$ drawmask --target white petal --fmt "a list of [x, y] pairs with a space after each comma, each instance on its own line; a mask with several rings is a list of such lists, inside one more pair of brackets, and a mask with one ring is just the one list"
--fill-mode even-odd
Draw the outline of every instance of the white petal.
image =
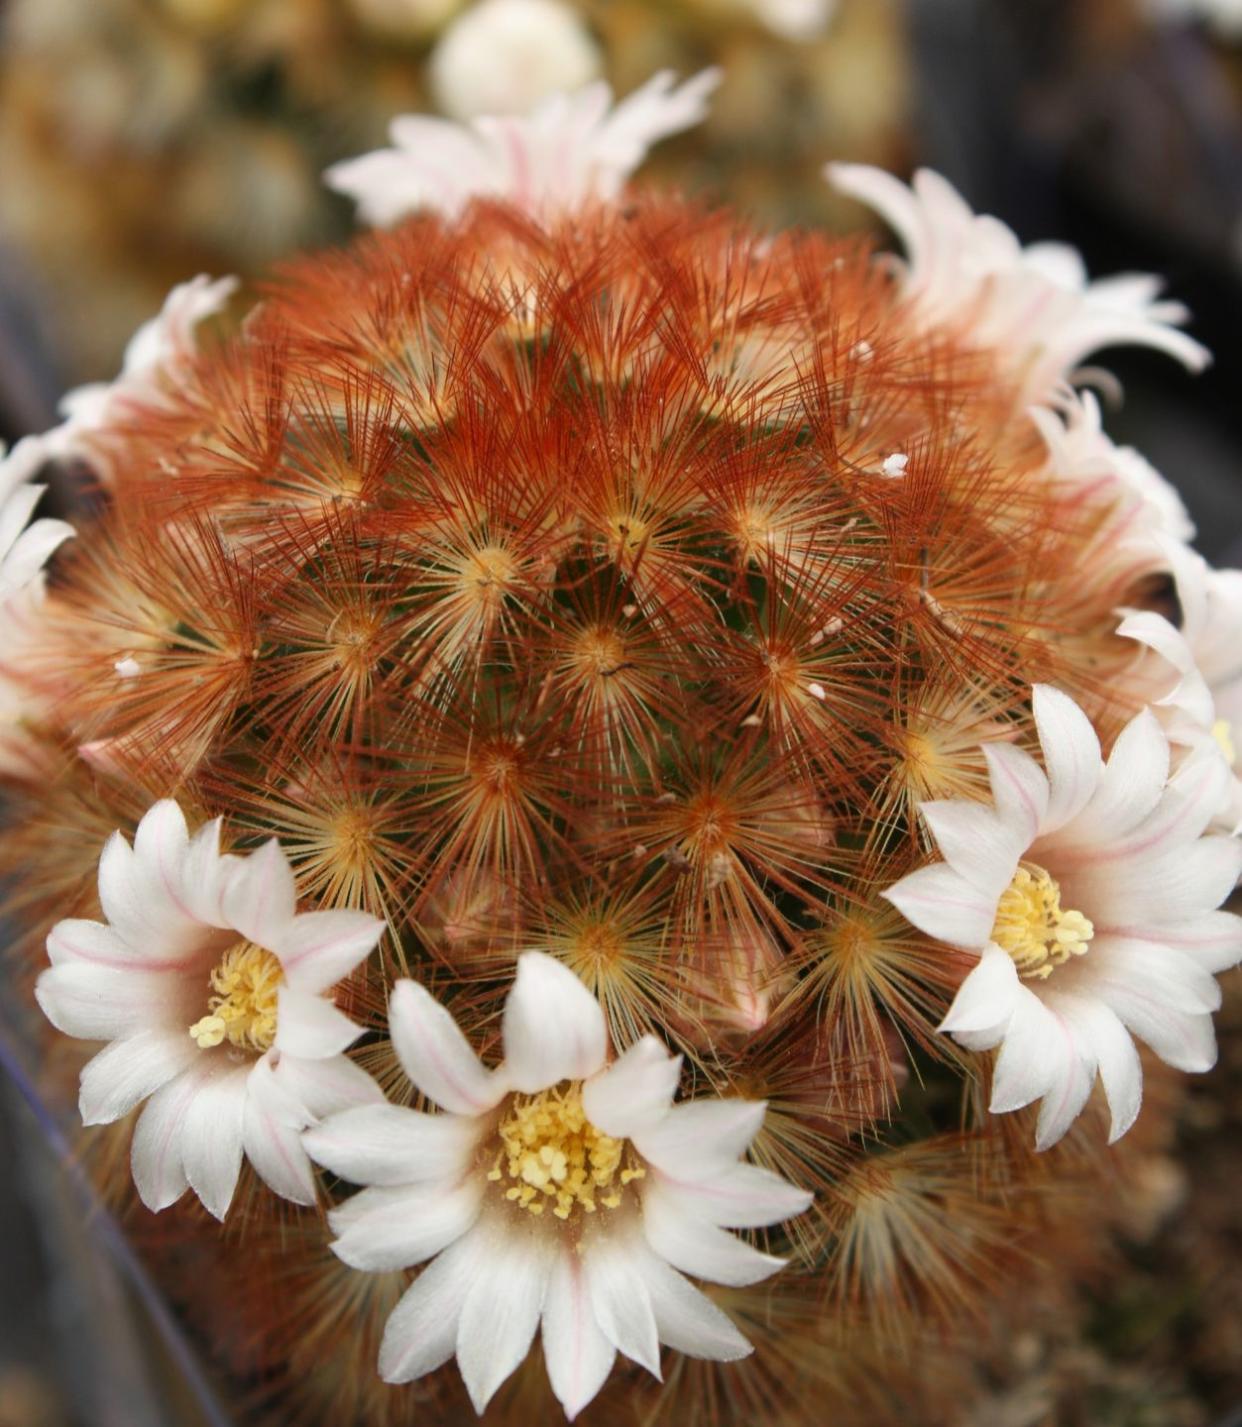
[[732, 1167], [747, 1150], [762, 1126], [767, 1106], [766, 1102], [706, 1097], [676, 1105], [655, 1125], [634, 1135], [634, 1144], [644, 1159], [681, 1179], [709, 1178]]
[[812, 1201], [813, 1195], [795, 1187], [769, 1170], [741, 1162], [708, 1179], [681, 1179], [653, 1166], [650, 1171], [656, 1184], [675, 1197], [681, 1210], [716, 1226], [735, 1228], [761, 1227], [784, 1221], [805, 1211]]
[[956, 800], [924, 802], [919, 807], [942, 855], [953, 871], [992, 905], [1011, 881], [1022, 853], [1028, 844], [1023, 838], [1022, 830], [1013, 828], [987, 806]]
[[1115, 1143], [1133, 1124], [1139, 1112], [1142, 1098], [1142, 1068], [1137, 1049], [1130, 1035], [1114, 1012], [1109, 1007], [1093, 998], [1072, 995], [1054, 997], [1057, 1008], [1073, 1028], [1077, 1041], [1090, 1047], [1090, 1058], [1098, 1067], [1110, 1110], [1111, 1121], [1109, 1144]]
[[1061, 1139], [1086, 1103], [1095, 1080], [1095, 1067], [1076, 1055], [1058, 1066], [1058, 1073], [1042, 1102], [1036, 1126], [1036, 1149], [1043, 1152]]
[[592, 1313], [599, 1328], [618, 1351], [656, 1376], [661, 1378], [657, 1327], [645, 1281], [635, 1264], [629, 1236], [598, 1234], [589, 1237], [582, 1247]]
[[983, 750], [989, 769], [991, 790], [998, 815], [1007, 826], [1013, 828], [1022, 846], [1027, 848], [1035, 839], [1047, 812], [1049, 789], [1046, 774], [1026, 752], [1006, 743], [996, 742], [983, 745]]
[[431, 1258], [466, 1233], [478, 1218], [484, 1183], [478, 1175], [460, 1181], [441, 1181], [413, 1187], [371, 1188], [362, 1191], [329, 1214], [329, 1222], [338, 1236], [332, 1247], [334, 1253], [352, 1267], [372, 1272], [410, 1267]]
[[981, 950], [989, 940], [994, 923], [998, 898], [986, 896], [972, 886], [946, 863], [937, 863], [915, 870], [882, 893], [913, 925], [933, 937], [964, 949]]
[[202, 1052], [184, 1029], [180, 1031], [144, 1031], [125, 1039], [116, 1041], [100, 1052], [82, 1069], [79, 1105], [83, 1125], [110, 1123], [123, 1117], [135, 1106], [192, 1065]]
[[1057, 841], [1103, 843], [1128, 835], [1152, 813], [1160, 801], [1168, 776], [1170, 758], [1168, 740], [1151, 710], [1145, 710], [1127, 724], [1115, 742], [1096, 792], [1082, 812], [1062, 828]]
[[457, 1362], [475, 1410], [481, 1415], [497, 1389], [523, 1361], [530, 1347], [542, 1313], [547, 1284], [555, 1254], [555, 1242], [540, 1234], [508, 1229], [492, 1234], [488, 1252], [480, 1259], [475, 1276], [462, 1307], [457, 1336]]
[[210, 1069], [203, 1062], [164, 1086], [149, 1099], [136, 1122], [131, 1148], [131, 1165], [135, 1184], [144, 1205], [156, 1213], [180, 1198], [188, 1186], [182, 1155], [182, 1136], [187, 1110]]
[[1219, 973], [1236, 965], [1242, 958], [1242, 917], [1223, 911], [1209, 911], [1188, 919], [1174, 928], [1162, 927], [1148, 939], [1176, 948], [1197, 962], [1203, 969], [1213, 973]]
[[503, 1019], [505, 1067], [512, 1089], [533, 1094], [566, 1079], [587, 1079], [603, 1066], [606, 1053], [606, 1031], [602, 1009], [575, 973], [545, 953], [532, 951], [519, 956], [515, 982], [506, 1001]]
[[296, 890], [292, 873], [284, 853], [275, 839], [271, 839], [257, 850], [236, 862], [223, 890], [221, 906], [228, 923], [257, 945], [270, 949], [282, 944], [289, 933], [296, 909]]
[[197, 951], [184, 951], [179, 955], [160, 957], [158, 945], [145, 936], [136, 946], [126, 942], [109, 926], [91, 920], [67, 919], [55, 924], [47, 939], [48, 957], [53, 966], [63, 963], [84, 962], [107, 968], [145, 972], [178, 971], [195, 966], [202, 958]]
[[1035, 993], [1020, 984], [994, 1069], [993, 1088], [989, 1109], [993, 1113], [1005, 1113], [1024, 1107], [1048, 1093], [1054, 1085], [1063, 1082], [1070, 1062], [1078, 1053], [1073, 1039], [1065, 1026]]
[[73, 526], [64, 521], [50, 518], [40, 518], [22, 533], [0, 563], [0, 596], [7, 599], [23, 589], [42, 571], [53, 552], [67, 539], [76, 534]]
[[1242, 868], [1242, 842], [1225, 836], [1208, 836], [1191, 843], [1155, 849], [1126, 861], [1087, 863], [1081, 872], [1062, 879], [1063, 891], [1080, 899], [1075, 905], [1086, 907], [1098, 930], [1136, 932], [1158, 938], [1160, 925], [1168, 922], [1175, 930], [1187, 921], [1217, 908], [1234, 889]]
[[657, 1125], [671, 1107], [680, 1075], [681, 1057], [671, 1055], [658, 1039], [649, 1035], [641, 1038], [604, 1071], [591, 1079], [583, 1086], [583, 1106], [588, 1118], [607, 1134], [616, 1138], [630, 1138]]
[[409, 980], [400, 980], [394, 985], [389, 1002], [389, 1027], [394, 1048], [407, 1075], [421, 1093], [447, 1111], [461, 1115], [477, 1115], [493, 1108], [507, 1091], [506, 1079], [485, 1069], [448, 1010], [439, 1004], [421, 985]]
[[178, 978], [166, 974], [113, 969], [82, 961], [54, 965], [40, 974], [34, 991], [41, 1009], [56, 1028], [69, 1036], [92, 1040], [108, 1040], [128, 1037], [148, 1029], [184, 1029], [187, 1023], [181, 1013], [184, 993]]
[[1098, 739], [1087, 717], [1068, 695], [1047, 685], [1036, 685], [1033, 691], [1033, 710], [1049, 782], [1049, 800], [1041, 831], [1044, 835], [1055, 831], [1075, 818], [1095, 793], [1102, 776], [1103, 768]]
[[277, 1032], [274, 1046], [282, 1052], [308, 1059], [321, 1059], [339, 1054], [362, 1034], [362, 1030], [324, 996], [314, 994], [284, 983], [278, 990]]
[[616, 1350], [599, 1328], [590, 1305], [582, 1257], [572, 1250], [558, 1253], [552, 1268], [546, 1292], [541, 1331], [543, 1352], [552, 1390], [571, 1421], [593, 1400], [607, 1379], [615, 1360]]
[[258, 1175], [274, 1193], [294, 1203], [312, 1205], [316, 1200], [314, 1174], [300, 1138], [301, 1125], [291, 1120], [283, 1093], [278, 1087], [268, 1061], [265, 1057], [250, 1072], [243, 1125], [243, 1148], [245, 1155]]
[[948, 1012], [938, 1027], [943, 1032], [983, 1032], [1006, 1023], [1018, 999], [1020, 983], [1015, 964], [1010, 956], [994, 943], [989, 943], [982, 952], [979, 963], [967, 976], [960, 987]]
[[1174, 1068], [1188, 1072], [1202, 1072], [1211, 1068], [1216, 1059], [1216, 1045], [1211, 1015], [1205, 1012], [1193, 1012], [1170, 1006], [1160, 993], [1162, 988], [1137, 984], [1126, 978], [1107, 980], [1097, 977], [1091, 981], [1090, 991], [1111, 1008], [1130, 1032], [1148, 1045], [1163, 1060]]
[[181, 1153], [186, 1176], [191, 1188], [214, 1217], [223, 1220], [231, 1203], [241, 1164], [244, 1116], [247, 1093], [248, 1067], [230, 1067], [226, 1069], [213, 1069], [213, 1073], [203, 1078], [196, 1093], [185, 1107], [181, 1135]]
[[232, 855], [221, 856], [219, 846], [222, 820], [218, 818], [201, 827], [190, 839], [182, 859], [182, 889], [186, 904], [197, 918], [208, 925], [222, 929], [228, 925], [222, 906], [223, 894], [241, 859]]
[[654, 1252], [678, 1270], [696, 1277], [731, 1286], [744, 1286], [764, 1280], [784, 1266], [784, 1260], [761, 1252], [728, 1232], [699, 1218], [672, 1194], [654, 1181], [642, 1193], [643, 1230], [648, 1243]]
[[383, 1381], [396, 1384], [412, 1381], [442, 1365], [454, 1355], [461, 1308], [487, 1247], [487, 1236], [475, 1230], [464, 1235], [425, 1267], [388, 1318], [380, 1348], [378, 1368]]
[[467, 1169], [481, 1129], [474, 1117], [425, 1114], [389, 1104], [375, 1104], [340, 1112], [305, 1134], [303, 1144], [316, 1161], [351, 1182], [360, 1185], [400, 1185], [460, 1177]]
[[350, 1108], [384, 1101], [383, 1091], [365, 1071], [344, 1055], [318, 1060], [310, 1060], [284, 1054], [275, 1066], [274, 1074], [281, 1090], [305, 1109], [307, 1122]]
[[302, 914], [294, 918], [271, 947], [280, 960], [288, 982], [304, 991], [318, 993], [327, 990], [355, 970], [375, 948], [385, 928], [384, 921], [359, 911], [337, 909]]
[[749, 1355], [754, 1350], [727, 1316], [706, 1297], [655, 1255], [650, 1253], [642, 1255], [639, 1261], [648, 1290], [661, 1342], [691, 1357], [720, 1361], [733, 1361]]
[[1158, 944], [1153, 940], [1123, 938], [1111, 934], [1096, 937], [1075, 979], [1076, 985], [1096, 993], [1104, 984], [1127, 983], [1153, 996], [1170, 1009], [1194, 1013], [1218, 1010], [1221, 1003], [1221, 990], [1214, 977], [1196, 961], [1177, 948]]

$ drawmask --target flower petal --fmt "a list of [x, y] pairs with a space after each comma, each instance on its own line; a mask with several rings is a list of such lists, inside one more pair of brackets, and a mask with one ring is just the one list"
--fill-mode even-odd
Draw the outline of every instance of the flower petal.
[[451, 1244], [424, 1268], [388, 1318], [380, 1348], [378, 1366], [383, 1381], [395, 1384], [416, 1380], [448, 1361], [455, 1353], [461, 1309], [487, 1248], [487, 1235], [474, 1230]]
[[645, 1282], [635, 1265], [630, 1242], [633, 1236], [595, 1234], [583, 1243], [583, 1257], [591, 1306], [597, 1325], [617, 1350], [652, 1373], [657, 1379], [661, 1377], [657, 1328]]
[[1104, 772], [1098, 739], [1086, 715], [1068, 695], [1048, 685], [1035, 685], [1033, 692], [1033, 709], [1049, 784], [1049, 801], [1040, 832], [1045, 835], [1054, 832], [1077, 816], [1096, 792]]
[[281, 933], [271, 948], [280, 960], [288, 983], [310, 993], [322, 993], [353, 972], [369, 955], [378, 943], [386, 924], [381, 920], [359, 911], [336, 909], [297, 915]]
[[481, 1130], [475, 1118], [445, 1114], [431, 1115], [385, 1103], [358, 1107], [332, 1116], [304, 1134], [303, 1143], [316, 1162], [355, 1184], [389, 1186], [410, 1185], [429, 1180], [454, 1179], [465, 1172]]
[[564, 965], [545, 953], [530, 951], [519, 956], [515, 981], [506, 1001], [503, 1019], [505, 1068], [511, 1087], [524, 1093], [534, 1093], [550, 1087], [565, 1079], [585, 1080], [603, 1067], [606, 1053], [606, 1031], [602, 1009], [578, 977]]
[[987, 806], [959, 800], [942, 800], [921, 803], [920, 811], [946, 863], [972, 888], [993, 905], [1012, 879], [1022, 853], [1028, 844], [1023, 840], [1022, 830], [1013, 828]]
[[182, 1134], [187, 1110], [210, 1071], [204, 1060], [154, 1093], [143, 1109], [136, 1123], [131, 1148], [131, 1166], [135, 1185], [145, 1206], [154, 1212], [159, 1212], [179, 1199], [188, 1186], [182, 1155]]
[[588, 1081], [583, 1088], [583, 1106], [588, 1118], [607, 1134], [616, 1138], [630, 1138], [659, 1123], [671, 1107], [680, 1075], [681, 1057], [671, 1055], [658, 1039], [648, 1035], [641, 1038], [605, 1070]]
[[247, 1094], [248, 1067], [216, 1068], [200, 1082], [197, 1092], [185, 1107], [181, 1135], [181, 1153], [187, 1179], [191, 1188], [214, 1217], [223, 1221], [233, 1197], [242, 1157], [243, 1126]]
[[287, 857], [274, 837], [246, 857], [237, 859], [225, 883], [221, 898], [221, 907], [229, 925], [259, 946], [270, 949], [282, 944], [289, 932], [296, 911], [296, 888]]
[[783, 1221], [806, 1211], [814, 1196], [789, 1183], [771, 1171], [748, 1163], [738, 1163], [709, 1179], [681, 1180], [661, 1169], [652, 1168], [653, 1181], [674, 1197], [682, 1211], [707, 1223], [728, 1228], [763, 1227]]
[[1042, 1153], [1062, 1138], [1085, 1105], [1095, 1080], [1095, 1066], [1075, 1055], [1058, 1065], [1057, 1074], [1042, 1102], [1036, 1126], [1036, 1149]]
[[189, 1023], [183, 1012], [183, 990], [176, 978], [159, 973], [114, 969], [83, 961], [68, 961], [43, 970], [36, 983], [35, 996], [43, 1012], [56, 1028], [68, 1036], [95, 1041], [126, 1038], [145, 1030], [184, 1030]]
[[1170, 758], [1168, 740], [1151, 710], [1145, 710], [1127, 724], [1115, 742], [1095, 793], [1084, 809], [1060, 830], [1056, 842], [1100, 844], [1128, 835], [1152, 813], [1160, 801], [1168, 776]]
[[280, 1052], [308, 1059], [321, 1059], [336, 1055], [343, 1051], [363, 1033], [363, 1028], [355, 1024], [328, 999], [285, 983], [278, 988], [277, 1030], [275, 1045]]
[[448, 1010], [441, 1005], [421, 985], [409, 980], [400, 980], [394, 985], [389, 1002], [389, 1026], [394, 1048], [410, 1080], [423, 1095], [454, 1115], [477, 1115], [492, 1109], [507, 1091], [505, 1078], [485, 1069]]
[[571, 1421], [593, 1400], [607, 1379], [615, 1360], [616, 1350], [597, 1324], [588, 1295], [582, 1257], [572, 1250], [557, 1254], [549, 1277], [542, 1318], [542, 1347], [552, 1390]]
[[683, 1202], [654, 1182], [643, 1191], [642, 1202], [643, 1229], [648, 1244], [656, 1254], [677, 1269], [692, 1276], [731, 1286], [746, 1286], [767, 1278], [784, 1266], [784, 1260], [764, 1253], [725, 1230], [708, 1223], [687, 1210]]
[[1029, 847], [1036, 837], [1047, 813], [1049, 790], [1047, 776], [1030, 755], [1010, 744], [995, 742], [983, 745], [983, 752], [989, 768], [991, 790], [998, 815], [1007, 827], [1011, 827], [1023, 847]]
[[365, 1071], [344, 1055], [315, 1060], [283, 1054], [275, 1066], [273, 1073], [279, 1089], [304, 1110], [306, 1123], [353, 1107], [384, 1101], [383, 1091]]
[[1090, 1047], [1090, 1059], [1098, 1068], [1111, 1114], [1109, 1144], [1115, 1143], [1133, 1124], [1140, 1110], [1142, 1098], [1142, 1066], [1134, 1041], [1116, 1014], [1105, 1004], [1089, 997], [1069, 995], [1052, 997], [1061, 1014], [1072, 1027], [1079, 1043]]
[[937, 1029], [943, 1032], [981, 1032], [1006, 1024], [1017, 1002], [1020, 984], [1015, 963], [1005, 951], [994, 943], [989, 943], [982, 952], [979, 963], [967, 976], [960, 987], [948, 1012]]
[[479, 1259], [476, 1273], [463, 1304], [458, 1327], [456, 1352], [459, 1368], [476, 1412], [481, 1415], [497, 1389], [525, 1359], [541, 1317], [548, 1280], [556, 1254], [555, 1241], [538, 1234], [518, 1234], [502, 1230], [493, 1234], [488, 1251]]
[[1074, 1039], [1067, 1031], [1066, 1025], [1026, 985], [1019, 985], [994, 1070], [990, 1113], [1005, 1113], [1020, 1109], [1049, 1093], [1054, 1085], [1064, 1082], [1069, 1061], [1078, 1054]]
[[256, 1172], [273, 1193], [294, 1203], [310, 1205], [316, 1203], [315, 1180], [311, 1165], [301, 1141], [301, 1125], [290, 1115], [286, 1097], [266, 1057], [255, 1064], [250, 1073], [243, 1126], [243, 1151]]
[[703, 1098], [676, 1105], [657, 1124], [633, 1135], [634, 1144], [644, 1159], [680, 1180], [710, 1178], [731, 1168], [747, 1150], [762, 1126], [767, 1107], [766, 1102], [734, 1099]]
[[115, 1041], [95, 1056], [82, 1070], [79, 1109], [84, 1126], [111, 1123], [129, 1113], [131, 1109], [194, 1064], [201, 1052], [190, 1036], [183, 1030], [144, 1030], [130, 1037]]
[[882, 893], [913, 925], [927, 934], [951, 945], [970, 950], [981, 950], [990, 938], [995, 919], [998, 897], [988, 897], [971, 885], [946, 863], [935, 863], [912, 872]]
[[444, 1180], [421, 1185], [365, 1189], [329, 1214], [329, 1223], [338, 1237], [332, 1245], [333, 1252], [349, 1266], [370, 1272], [405, 1268], [428, 1260], [466, 1233], [478, 1218], [484, 1186], [480, 1177], [472, 1176], [458, 1182]]
[[733, 1361], [749, 1355], [754, 1350], [728, 1317], [712, 1302], [654, 1254], [645, 1252], [637, 1258], [649, 1293], [660, 1341], [677, 1351], [696, 1358], [720, 1361]]

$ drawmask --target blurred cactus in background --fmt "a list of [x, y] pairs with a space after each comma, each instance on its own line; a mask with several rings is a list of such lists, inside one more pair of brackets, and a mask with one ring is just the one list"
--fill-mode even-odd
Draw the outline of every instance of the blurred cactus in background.
[[725, 62], [729, 73], [711, 121], [668, 158], [673, 180], [727, 192], [771, 218], [823, 218], [834, 205], [815, 175], [825, 157], [839, 156], [891, 164], [899, 160], [906, 117], [905, 46], [896, 0], [475, 0], [47, 0], [12, 0], [0, 18], [0, 166], [6, 176], [0, 238], [11, 250], [9, 266], [42, 287], [48, 338], [71, 378], [98, 377], [114, 367], [128, 333], [157, 308], [167, 288], [201, 270], [253, 273], [292, 248], [343, 236], [347, 215], [317, 181], [327, 164], [379, 142], [392, 113], [436, 106], [452, 116], [525, 111], [546, 94], [604, 76], [624, 93], [661, 67], [687, 70]]

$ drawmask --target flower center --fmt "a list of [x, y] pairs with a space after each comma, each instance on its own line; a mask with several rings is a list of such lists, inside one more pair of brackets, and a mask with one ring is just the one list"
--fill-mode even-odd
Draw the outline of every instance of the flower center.
[[1021, 865], [999, 900], [992, 939], [1011, 955], [1022, 978], [1044, 980], [1059, 966], [1071, 958], [1085, 953], [1094, 934], [1094, 924], [1079, 911], [1061, 909], [1059, 884], [1045, 869], [1032, 865]]
[[276, 1035], [278, 991], [283, 979], [282, 965], [272, 952], [243, 941], [231, 948], [212, 971], [208, 982], [212, 993], [208, 1000], [208, 1013], [189, 1028], [189, 1033], [201, 1049], [214, 1048], [227, 1039], [233, 1046], [262, 1053], [271, 1047]]
[[580, 1082], [570, 1082], [565, 1089], [553, 1088], [531, 1096], [515, 1096], [499, 1127], [500, 1149], [488, 1179], [494, 1182], [512, 1181], [503, 1191], [506, 1199], [535, 1215], [541, 1215], [548, 1206], [555, 1217], [567, 1221], [579, 1206], [586, 1213], [594, 1213], [599, 1206], [613, 1210], [622, 1203], [622, 1187], [646, 1173], [641, 1167], [628, 1162], [627, 1142], [604, 1134], [587, 1119], [583, 1107]]

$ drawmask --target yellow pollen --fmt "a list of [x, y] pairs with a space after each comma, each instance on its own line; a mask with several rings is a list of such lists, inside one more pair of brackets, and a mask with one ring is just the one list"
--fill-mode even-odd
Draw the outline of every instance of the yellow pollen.
[[1032, 864], [1020, 866], [999, 901], [992, 939], [1012, 957], [1022, 978], [1043, 980], [1072, 957], [1084, 955], [1094, 934], [1093, 924], [1079, 911], [1061, 909], [1059, 883], [1045, 870]]
[[578, 1207], [590, 1215], [600, 1207], [612, 1210], [621, 1204], [623, 1187], [646, 1173], [636, 1164], [625, 1164], [627, 1141], [604, 1135], [584, 1114], [580, 1082], [571, 1082], [564, 1090], [553, 1088], [531, 1096], [517, 1096], [499, 1127], [500, 1151], [487, 1178], [494, 1182], [512, 1181], [503, 1191], [505, 1199], [538, 1217], [547, 1207], [557, 1219], [568, 1220]]
[[1213, 737], [1224, 754], [1230, 767], [1235, 767], [1237, 763], [1237, 751], [1233, 737], [1233, 731], [1230, 721], [1225, 719], [1219, 719], [1214, 722], [1211, 732]]
[[214, 1048], [227, 1039], [233, 1046], [262, 1053], [271, 1047], [276, 1035], [278, 991], [284, 977], [280, 963], [271, 952], [244, 941], [230, 949], [210, 974], [207, 1014], [189, 1028], [189, 1033], [201, 1049]]

